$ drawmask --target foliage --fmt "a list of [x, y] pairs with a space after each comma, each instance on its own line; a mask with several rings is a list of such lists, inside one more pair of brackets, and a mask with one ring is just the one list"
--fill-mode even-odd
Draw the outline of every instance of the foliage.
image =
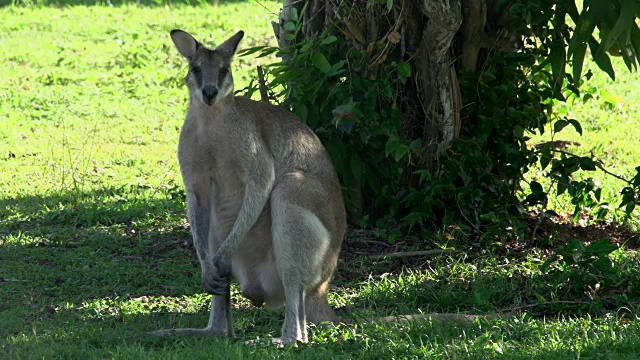
[[[627, 21], [626, 8], [629, 4], [606, 6], [607, 15], [596, 20], [603, 41], [601, 45], [592, 35], [594, 12], [605, 10], [599, 1], [586, 2], [582, 12], [578, 12], [574, 1], [518, 0], [497, 2], [489, 14], [500, 14], [499, 28], [523, 37], [525, 44], [517, 53], [498, 53], [488, 50], [481, 53], [483, 67], [479, 72], [460, 73], [461, 92], [464, 103], [462, 133], [440, 160], [440, 167], [435, 175], [425, 168], [421, 155], [424, 148], [420, 138], [403, 127], [404, 114], [411, 111], [405, 100], [408, 82], [412, 79], [411, 59], [394, 59], [373, 67], [370, 53], [354, 46], [343, 36], [345, 24], [337, 23], [312, 39], [298, 36], [303, 21], [294, 8], [292, 23], [286, 24], [288, 40], [295, 42], [290, 51], [262, 47], [251, 49], [247, 53], [261, 51], [262, 56], [276, 52], [284, 61], [270, 67], [270, 88], [279, 90], [271, 96], [280, 99], [317, 132], [330, 152], [345, 187], [346, 199], [353, 216], [358, 217], [360, 225], [375, 224], [390, 241], [416, 227], [441, 228], [454, 224], [466, 234], [474, 233], [496, 245], [504, 238], [523, 239], [526, 235], [521, 213], [527, 208], [540, 207], [547, 216], [556, 213], [548, 208], [550, 192], [560, 196], [566, 192], [571, 198], [574, 222], [585, 211], [594, 212], [596, 219], [606, 219], [614, 208], [604, 199], [598, 182], [576, 176], [579, 172], [607, 171], [594, 156], [579, 156], [557, 149], [552, 141], [546, 144], [532, 144], [532, 137], [550, 131], [555, 136], [569, 126], [582, 135], [581, 121], [554, 114], [554, 107], [570, 98], [590, 99], [592, 94], [580, 94], [580, 87], [591, 75], [581, 76], [588, 41], [596, 64], [613, 78], [614, 73], [609, 54], [617, 47], [626, 51], [625, 60], [630, 69], [635, 66], [635, 48], [628, 40], [638, 26]], [[638, 202], [640, 167], [634, 179], [625, 180], [620, 206], [629, 217]], [[534, 180], [522, 183], [533, 168], [546, 178], [544, 184]], [[574, 30], [566, 21], [569, 17], [578, 23]], [[570, 61], [574, 64], [572, 74], [566, 71]], [[612, 18], [618, 20], [608, 28]]]
[[[532, 17], [532, 28], [540, 44], [536, 44], [539, 51], [539, 64], [532, 69], [534, 76], [543, 75], [552, 83], [553, 99], [557, 101], [566, 101], [566, 95], [580, 97], [581, 86], [592, 76], [589, 72], [583, 79], [582, 72], [585, 57], [589, 48], [594, 64], [615, 80], [615, 72], [610, 55], [621, 56], [630, 72], [636, 69], [640, 52], [640, 29], [634, 20], [639, 10], [636, 0], [608, 1], [584, 1], [582, 11], [578, 11], [574, 0], [566, 0], [558, 3], [553, 10], [546, 10], [554, 14], [541, 22]], [[602, 170], [611, 175], [593, 155], [589, 157], [572, 155], [562, 151], [555, 151], [544, 145], [538, 153], [540, 167], [544, 170], [551, 161], [552, 166], [547, 175], [557, 184], [556, 194], [560, 195], [568, 190], [574, 206], [573, 218], [575, 222], [584, 208], [595, 210], [596, 218], [601, 219], [605, 217], [611, 208], [607, 202], [601, 202], [601, 188], [591, 179], [576, 181], [573, 175], [578, 170], [589, 171]], [[621, 201], [619, 208], [624, 207], [624, 213], [630, 217], [638, 201], [640, 167], [637, 167], [634, 179], [623, 179], [627, 185], [620, 191]], [[572, 125], [578, 133], [582, 135], [582, 128], [578, 120], [553, 116], [553, 134], [558, 133], [568, 125]], [[551, 9], [552, 2], [544, 1], [529, 2], [526, 9], [522, 6], [512, 9], [528, 16], [532, 14], [531, 9]], [[531, 183], [531, 190], [537, 199], [544, 199], [547, 195], [537, 183]], [[582, 101], [588, 101], [593, 97], [588, 93], [582, 96]], [[565, 68], [571, 63], [572, 73], [568, 73]], [[576, 26], [572, 28], [566, 19], [571, 19]], [[595, 35], [596, 27], [599, 31], [600, 43]]]
[[[563, 49], [565, 44], [551, 48], [547, 60], [551, 63], [555, 63], [555, 78], [561, 81], [567, 57], [571, 58], [573, 72], [572, 77], [568, 76], [574, 90], [578, 91], [582, 77], [582, 70], [588, 47], [595, 62], [601, 70], [607, 73], [611, 78], [615, 80], [615, 72], [610, 59], [609, 54], [621, 56], [629, 70], [633, 70], [637, 68], [640, 51], [640, 29], [634, 20], [640, 13], [640, 3], [636, 0], [601, 1], [595, 0], [586, 0], [582, 2], [582, 11], [578, 11], [575, 0], [566, 0], [559, 3], [555, 19], [555, 26], [560, 30], [561, 38], [567, 40], [566, 54]], [[562, 29], [566, 19], [566, 13], [575, 25], [572, 35]], [[594, 35], [594, 30], [598, 28], [600, 43]]]
[[561, 278], [559, 282], [564, 283], [568, 282], [572, 290], [579, 295], [586, 291], [593, 294], [600, 289], [604, 290], [607, 289], [620, 279], [619, 274], [614, 267], [611, 259], [609, 255], [619, 248], [615, 245], [611, 244], [608, 239], [603, 239], [592, 243], [585, 247], [582, 241], [576, 240], [571, 241], [554, 249], [555, 254], [550, 257], [541, 267], [541, 271], [545, 272], [549, 270], [551, 264], [558, 263], [559, 267], [552, 271], [553, 274]]
[[[593, 213], [597, 219], [605, 219], [612, 208], [602, 197], [602, 188], [592, 178], [582, 179], [575, 177], [578, 172], [604, 171], [611, 175], [594, 156], [578, 156], [559, 149], [554, 142], [555, 136], [569, 126], [582, 135], [583, 130], [580, 121], [555, 114], [554, 107], [570, 98], [579, 98], [587, 102], [592, 96], [588, 93], [581, 96], [580, 86], [592, 76], [589, 72], [584, 79], [581, 74], [588, 39], [595, 63], [613, 78], [615, 74], [607, 51], [617, 45], [635, 53], [628, 45], [628, 35], [637, 30], [637, 25], [626, 21], [618, 22], [615, 32], [601, 31], [600, 35], [604, 40], [602, 47], [592, 35], [594, 29], [586, 24], [594, 19], [595, 12], [604, 10], [601, 4], [614, 2], [586, 1], [582, 12], [578, 12], [574, 1], [554, 2], [542, 0], [499, 2], [504, 8], [495, 11], [505, 11], [504, 25], [509, 31], [524, 35], [525, 45], [517, 54], [497, 54], [487, 57], [483, 70], [476, 74], [465, 74], [462, 83], [463, 101], [468, 104], [464, 109], [467, 125], [462, 127], [469, 139], [463, 134], [458, 143], [471, 144], [483, 150], [484, 154], [463, 164], [460, 160], [461, 154], [469, 154], [469, 149], [454, 150], [444, 162], [449, 173], [456, 174], [446, 163], [462, 163], [467, 172], [481, 164], [486, 170], [473, 178], [472, 183], [481, 183], [489, 178], [487, 190], [482, 193], [488, 204], [504, 208], [508, 205], [540, 206], [543, 214], [556, 214], [548, 209], [550, 192], [558, 196], [567, 192], [571, 199], [574, 222], [585, 210]], [[627, 216], [631, 216], [640, 188], [635, 180], [640, 176], [640, 169], [636, 168], [636, 174], [621, 191], [622, 199], [620, 205]], [[499, 237], [506, 235], [494, 229], [516, 229], [509, 222], [515, 212], [511, 211], [493, 219], [487, 229]], [[597, 17], [599, 29], [606, 29], [605, 22], [614, 17], [621, 21], [628, 15], [617, 5], [607, 5], [607, 17]], [[533, 179], [521, 193], [518, 186], [532, 168], [538, 170], [547, 180], [548, 188]], [[552, 134], [551, 141], [535, 145], [531, 143], [531, 136], [550, 130]], [[495, 213], [488, 206], [471, 206], [483, 215]], [[635, 66], [635, 56], [628, 55], [624, 60], [631, 71]], [[567, 22], [566, 14], [578, 24], [574, 30]], [[573, 74], [566, 72], [570, 60], [573, 66]], [[512, 200], [519, 194], [522, 203]], [[466, 201], [465, 205], [477, 205]], [[511, 234], [521, 238], [517, 232]]]

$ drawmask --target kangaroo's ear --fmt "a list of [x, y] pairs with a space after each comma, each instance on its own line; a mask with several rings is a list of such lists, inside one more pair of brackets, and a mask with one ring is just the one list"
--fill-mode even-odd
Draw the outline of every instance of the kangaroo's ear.
[[170, 34], [174, 44], [181, 55], [185, 57], [187, 60], [191, 61], [197, 50], [201, 45], [188, 33], [184, 31], [180, 30], [172, 30]]
[[230, 58], [234, 55], [237, 49], [238, 45], [240, 41], [244, 35], [244, 31], [239, 31], [234, 35], [218, 46], [216, 50], [222, 53], [226, 56]]

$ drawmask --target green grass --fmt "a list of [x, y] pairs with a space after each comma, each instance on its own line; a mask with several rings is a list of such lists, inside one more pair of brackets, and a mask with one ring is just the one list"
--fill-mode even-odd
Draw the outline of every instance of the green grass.
[[[629, 73], [622, 59], [614, 57], [613, 61], [617, 78], [614, 82], [592, 62], [586, 62], [584, 72], [591, 71], [595, 74], [591, 79], [586, 81], [582, 91], [582, 96], [592, 97], [589, 101], [584, 101], [580, 98], [570, 97], [568, 103], [556, 103], [554, 110], [559, 118], [577, 119], [582, 127], [583, 135], [579, 134], [572, 126], [568, 126], [558, 133], [553, 133], [553, 123], [546, 128], [545, 134], [533, 136], [532, 144], [552, 140], [566, 140], [574, 144], [560, 150], [578, 155], [591, 157], [600, 162], [608, 171], [630, 181], [636, 173], [635, 168], [640, 165], [638, 121], [640, 95], [637, 90], [637, 85], [640, 80], [639, 72]], [[602, 201], [607, 203], [613, 208], [606, 220], [618, 222], [626, 221], [631, 227], [637, 229], [640, 222], [640, 214], [636, 210], [629, 219], [624, 219], [624, 211], [618, 207], [621, 201], [620, 190], [629, 184], [598, 169], [597, 171], [579, 171], [576, 175], [577, 179], [593, 178], [603, 189]], [[550, 199], [549, 208], [562, 212], [571, 214], [573, 208], [570, 197], [566, 194]], [[549, 182], [541, 176], [539, 171], [532, 171], [526, 178], [541, 182], [546, 190]]]
[[[49, 358], [79, 359], [286, 358], [426, 358], [501, 359], [560, 358], [623, 359], [640, 358], [639, 254], [633, 251], [618, 251], [613, 255], [615, 270], [623, 282], [588, 301], [585, 295], [571, 292], [570, 283], [538, 271], [546, 255], [536, 249], [524, 255], [498, 257], [491, 254], [442, 256], [429, 260], [372, 261], [357, 252], [358, 237], [348, 239], [330, 300], [342, 316], [354, 322], [342, 327], [311, 329], [311, 344], [285, 349], [242, 344], [246, 340], [279, 334], [284, 312], [253, 308], [233, 287], [236, 339], [183, 338], [163, 340], [145, 336], [144, 332], [169, 327], [204, 326], [208, 317], [208, 299], [200, 284], [200, 268], [190, 241], [176, 154], [178, 133], [184, 117], [187, 95], [182, 84], [186, 66], [170, 42], [168, 32], [175, 27], [185, 29], [206, 43], [216, 44], [240, 29], [247, 31], [241, 47], [273, 43], [270, 24], [280, 4], [267, 1], [222, 1], [219, 6], [191, 6], [166, 2], [125, 5], [66, 6], [69, 2], [34, 1], [35, 7], [0, 7], [0, 68], [0, 156], [0, 358], [14, 359]], [[581, 150], [606, 144], [608, 162], [625, 175], [639, 156], [631, 134], [636, 107], [635, 76], [621, 72], [621, 83], [597, 90], [619, 95], [624, 107], [611, 111], [603, 101], [569, 107], [576, 117], [587, 116]], [[385, 325], [363, 324], [364, 318], [420, 312], [478, 314], [481, 318], [465, 323], [434, 321]], [[237, 57], [234, 73], [238, 90], [255, 78], [256, 59]], [[594, 81], [606, 82], [599, 74]]]

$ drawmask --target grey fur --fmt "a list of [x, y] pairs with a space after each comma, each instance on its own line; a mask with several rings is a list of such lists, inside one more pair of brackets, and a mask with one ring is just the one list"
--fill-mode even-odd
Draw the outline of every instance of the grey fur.
[[188, 113], [181, 132], [178, 151], [180, 166], [187, 192], [188, 216], [195, 246], [202, 269], [202, 282], [206, 290], [213, 295], [209, 323], [204, 329], [173, 329], [159, 330], [151, 333], [162, 336], [175, 334], [194, 335], [234, 335], [228, 284], [232, 276], [238, 281], [245, 296], [258, 306], [264, 304], [275, 308], [286, 304], [286, 314], [281, 337], [272, 341], [282, 344], [308, 341], [306, 320], [316, 323], [327, 321], [336, 323], [340, 321], [326, 301], [330, 282], [334, 272], [346, 227], [346, 219], [340, 184], [329, 156], [315, 134], [295, 116], [283, 108], [233, 95], [233, 80], [229, 66], [244, 32], [239, 32], [213, 50], [204, 47], [185, 31], [173, 30], [171, 37], [180, 54], [190, 62], [190, 69], [187, 82], [190, 94]]

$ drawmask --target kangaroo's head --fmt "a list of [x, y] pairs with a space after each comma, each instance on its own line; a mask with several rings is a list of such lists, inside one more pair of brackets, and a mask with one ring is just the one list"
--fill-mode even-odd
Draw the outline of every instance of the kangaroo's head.
[[230, 63], [240, 41], [244, 35], [243, 30], [237, 33], [214, 49], [212, 50], [202, 45], [189, 34], [181, 30], [172, 30], [170, 34], [174, 44], [181, 55], [186, 58], [189, 63], [189, 70], [186, 80], [192, 99], [212, 107], [217, 102], [225, 97], [233, 95], [234, 85], [230, 67]]

